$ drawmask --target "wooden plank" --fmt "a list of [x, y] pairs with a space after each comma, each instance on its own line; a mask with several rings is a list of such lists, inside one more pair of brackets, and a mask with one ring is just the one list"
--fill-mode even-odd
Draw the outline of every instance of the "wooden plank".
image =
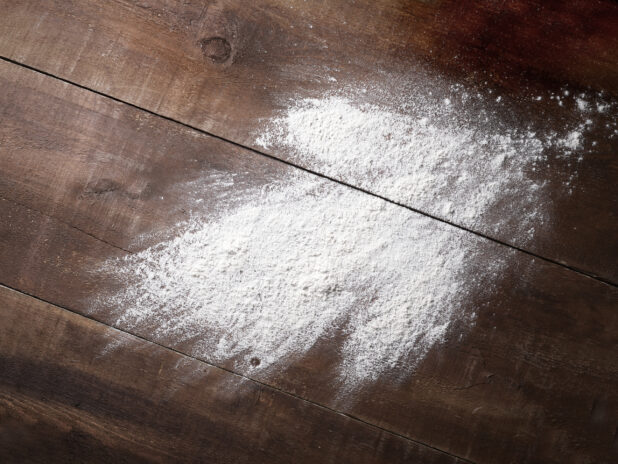
[[[616, 385], [618, 370], [615, 358], [618, 292], [610, 286], [484, 240], [478, 239], [479, 264], [471, 270], [479, 285], [464, 290], [473, 296], [458, 310], [477, 314], [475, 325], [456, 324], [444, 342], [432, 349], [413, 371], [404, 366], [344, 398], [333, 378], [344, 337], [319, 340], [309, 352], [277, 372], [258, 372], [229, 358], [223, 365], [261, 381], [458, 456], [480, 462], [612, 462], [616, 447]], [[219, 215], [218, 205], [246, 202], [247, 194], [284, 179], [300, 182], [295, 169], [177, 127], [172, 123], [18, 67], [0, 66], [3, 82], [3, 121], [22, 121], [3, 134], [0, 215], [0, 282], [81, 313], [92, 314], [105, 323], [118, 323], [118, 307], [96, 297], [122, 288], [123, 283], [95, 271], [108, 259], [125, 256], [178, 234], [176, 223], [188, 214]], [[135, 334], [212, 362], [210, 354], [200, 349], [200, 342], [209, 335], [207, 326], [194, 340], [181, 340], [163, 334], [147, 321], [131, 329]], [[156, 187], [156, 195], [135, 194], [135, 182]], [[237, 183], [209, 181], [221, 173], [238, 174]], [[466, 234], [453, 227], [451, 243], [464, 240]], [[120, 130], [140, 118], [143, 124], [129, 131]], [[497, 274], [495, 262], [507, 262]], [[25, 182], [26, 175], [34, 175], [35, 182]], [[183, 180], [202, 179], [205, 184], [187, 182]], [[170, 142], [163, 143], [159, 134], [166, 134]], [[116, 155], [105, 165], [106, 154]]]
[[188, 219], [201, 198], [219, 195], [212, 189], [221, 176], [232, 175], [238, 184], [257, 189], [288, 171], [282, 164], [257, 156], [247, 156], [246, 151], [178, 125], [162, 123], [160, 119], [86, 92], [76, 92], [73, 87], [13, 65], [1, 64], [0, 77], [3, 88], [0, 135], [3, 147], [1, 185], [5, 197], [38, 211], [42, 211], [87, 233], [97, 232], [97, 237], [122, 248], [129, 248], [136, 237], [146, 233], [162, 233], [180, 221]]
[[4, 462], [262, 462], [267, 463], [308, 462], [351, 462], [376, 463], [409, 462], [454, 463], [461, 461], [434, 450], [219, 369], [0, 286], [0, 326], [3, 332], [0, 343], [0, 456]]
[[[512, 126], [535, 124], [547, 132], [563, 131], [577, 110], [576, 99], [569, 97], [567, 104], [549, 99], [569, 85], [572, 93], [591, 88], [607, 93], [603, 99], [615, 105], [618, 92], [618, 36], [615, 25], [618, 20], [618, 5], [610, 1], [539, 2], [443, 1], [313, 2], [268, 0], [248, 8], [244, 2], [229, 0], [206, 4], [152, 0], [145, 2], [6, 2], [0, 25], [0, 54], [254, 148], [257, 136], [264, 130], [264, 119], [274, 118], [292, 101], [321, 96], [366, 83], [378, 83], [381, 91], [362, 96], [358, 100], [396, 109], [399, 94], [423, 91], [429, 85], [437, 100], [450, 95], [447, 83], [456, 82], [487, 95], [499, 95], [507, 105], [495, 111]], [[482, 214], [477, 210], [471, 219], [448, 207], [468, 194], [457, 189], [430, 189], [422, 199], [407, 194], [416, 187], [390, 189], [393, 184], [410, 182], [391, 166], [377, 164], [377, 175], [359, 176], [333, 170], [279, 142], [268, 148], [271, 154], [350, 183], [607, 280], [618, 283], [617, 255], [618, 211], [615, 116], [615, 111], [594, 115], [592, 125], [585, 132], [580, 153], [568, 160], [554, 153], [531, 176], [531, 183], [544, 186], [543, 198], [528, 201], [531, 211], [522, 211], [521, 204], [530, 191], [516, 182], [507, 196]], [[495, 179], [515, 175], [507, 165], [497, 177], [480, 170], [475, 181], [482, 192]], [[475, 178], [477, 152], [459, 162], [460, 169]], [[452, 169], [439, 172], [432, 186], [451, 181]], [[532, 240], [518, 228], [526, 216], [535, 232]], [[533, 208], [542, 201], [551, 211], [544, 215]], [[395, 173], [380, 184], [380, 173], [390, 169]], [[462, 119], [477, 118], [464, 112]]]

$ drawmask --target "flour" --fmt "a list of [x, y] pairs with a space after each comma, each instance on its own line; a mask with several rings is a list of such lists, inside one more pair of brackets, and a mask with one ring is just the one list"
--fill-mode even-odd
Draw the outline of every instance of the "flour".
[[[358, 104], [354, 90], [348, 90], [319, 99], [305, 99], [291, 104], [285, 114], [268, 122], [268, 130], [257, 133], [256, 144], [268, 150], [285, 151], [294, 162], [445, 219], [473, 228], [490, 224], [521, 246], [531, 239], [537, 227], [542, 226], [551, 206], [546, 203], [545, 181], [530, 174], [546, 163], [548, 151], [559, 149], [561, 156], [569, 157], [581, 151], [587, 125], [583, 117], [565, 125], [563, 132], [504, 122], [498, 110], [471, 108], [469, 93], [452, 90], [459, 104], [456, 109], [454, 97], [437, 100], [414, 94], [402, 97], [401, 111], [370, 104]], [[578, 96], [578, 108], [588, 108], [588, 103]]]
[[[341, 185], [290, 168], [295, 174], [259, 189], [234, 184], [234, 176], [223, 176], [209, 187], [208, 202], [218, 201], [216, 211], [179, 225], [176, 237], [123, 259], [110, 261], [106, 266], [125, 287], [105, 301], [116, 309], [118, 327], [154, 330], [155, 337], [189, 347], [192, 355], [251, 374], [284, 368], [322, 344], [338, 348], [332, 368], [342, 390], [353, 388], [389, 372], [410, 373], [434, 345], [446, 339], [456, 320], [471, 325], [475, 316], [469, 300], [488, 288], [504, 264], [499, 258], [487, 259], [488, 243], [466, 232]], [[531, 239], [549, 216], [544, 180], [533, 173], [545, 164], [552, 149], [579, 161], [589, 123], [575, 120], [558, 133], [529, 125], [513, 125], [501, 119], [499, 112], [465, 107], [471, 97], [464, 92], [446, 98], [406, 97], [399, 110], [364, 102], [349, 90], [324, 97], [297, 101], [260, 131], [255, 143], [270, 150], [285, 149], [293, 160], [323, 173], [465, 225], [480, 224], [497, 209], [501, 214], [489, 221], [498, 230], [508, 230], [521, 246]], [[474, 268], [481, 241], [484, 252], [483, 263], [496, 266], [482, 275]], [[576, 101], [577, 108], [589, 113], [592, 103]], [[491, 96], [492, 104], [503, 105], [502, 97]], [[357, 95], [368, 94], [363, 86]], [[202, 198], [193, 199], [200, 206]]]
[[114, 305], [120, 309], [117, 325], [132, 328], [145, 324], [157, 326], [156, 337], [171, 337], [179, 342], [199, 339], [192, 353], [215, 362], [235, 361], [235, 367], [244, 370], [266, 369], [275, 365], [281, 367], [305, 353], [318, 342], [336, 337], [342, 341], [339, 379], [346, 388], [376, 377], [404, 361], [408, 372], [435, 343], [443, 339], [454, 318], [472, 318], [473, 314], [457, 313], [473, 285], [465, 285], [466, 262], [474, 256], [477, 240], [462, 232], [378, 199], [312, 176], [301, 174], [291, 180], [255, 194], [244, 203], [212, 220], [193, 220], [178, 237], [119, 261], [109, 262], [120, 279], [132, 283], [113, 299]]

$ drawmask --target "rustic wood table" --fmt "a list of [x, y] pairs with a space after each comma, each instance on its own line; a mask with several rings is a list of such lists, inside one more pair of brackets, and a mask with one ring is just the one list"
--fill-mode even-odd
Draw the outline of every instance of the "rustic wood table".
[[[618, 463], [618, 4], [610, 0], [480, 0], [182, 1], [178, 0], [0, 1], [0, 462], [18, 462], [443, 463]], [[219, 217], [250, 194], [280, 182], [298, 184], [314, 178], [360, 202], [375, 202], [434, 228], [451, 242], [473, 241], [478, 286], [459, 310], [474, 313], [474, 323], [459, 322], [408, 371], [401, 365], [345, 395], [334, 375], [345, 333], [321, 339], [281, 369], [259, 370], [235, 356], [223, 360], [202, 347], [209, 327], [192, 337], [178, 337], [146, 319], [125, 325], [117, 315], [123, 304], [103, 296], [121, 291], [118, 279], [98, 270], [111, 260], [128, 259], [179, 234], [176, 225], [195, 217]], [[379, 161], [372, 175], [329, 164], [295, 150], [284, 135], [262, 144], [256, 134], [284, 119], [288, 102], [318, 99], [350, 88], [360, 105], [402, 115], [401, 96], [422, 94], [453, 105], [469, 104], [452, 96], [456, 88], [492, 101], [503, 125], [540, 127], [559, 138], [566, 126], [587, 129], [550, 146], [543, 165], [508, 184], [509, 196], [488, 206], [481, 215], [460, 213], [471, 187], [450, 180], [454, 170], [470, 173], [472, 185], [491, 185], [475, 151], [438, 172], [420, 196], [400, 173], [411, 167]], [[508, 161], [492, 169], [492, 182], [513, 174]], [[542, 202], [551, 219], [530, 214]], [[529, 196], [532, 183], [542, 186], [543, 196]], [[566, 157], [572, 142], [577, 142], [577, 154]], [[233, 183], [219, 182], [219, 175], [233, 176]], [[523, 216], [532, 233], [522, 235]]]

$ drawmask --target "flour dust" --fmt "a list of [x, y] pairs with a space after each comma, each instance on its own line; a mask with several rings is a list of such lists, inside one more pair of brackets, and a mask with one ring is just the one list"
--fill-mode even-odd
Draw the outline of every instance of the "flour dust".
[[[534, 173], [547, 165], [550, 158], [557, 155], [579, 162], [587, 140], [586, 135], [593, 125], [593, 115], [607, 110], [604, 105], [590, 96], [549, 96], [558, 108], [568, 99], [573, 107], [568, 119], [530, 122], [517, 121], [514, 112], [502, 98], [473, 93], [456, 84], [446, 91], [444, 98], [438, 98], [430, 91], [418, 89], [402, 96], [396, 104], [380, 105], [362, 102], [367, 89], [348, 87], [321, 98], [293, 99], [282, 114], [265, 123], [267, 129], [256, 133], [255, 144], [263, 149], [284, 152], [293, 162], [453, 222], [477, 229], [491, 227], [483, 232], [497, 232], [521, 246], [525, 245], [547, 221], [551, 207], [547, 199], [547, 179]], [[563, 189], [569, 193], [571, 179], [564, 179]], [[534, 100], [527, 104], [534, 111]]]
[[[471, 234], [358, 191], [290, 168], [290, 176], [259, 189], [234, 184], [233, 176], [210, 185], [205, 204], [217, 197], [219, 213], [198, 214], [188, 223], [179, 224], [177, 236], [123, 259], [106, 262], [106, 269], [124, 284], [123, 290], [106, 298], [106, 303], [117, 309], [117, 326], [130, 329], [148, 328], [157, 337], [190, 347], [190, 354], [246, 372], [285, 368], [320, 343], [336, 344], [339, 350], [336, 371], [342, 389], [354, 388], [391, 371], [411, 372], [432, 347], [444, 340], [456, 321], [473, 325], [474, 311], [469, 302], [492, 283], [473, 269], [481, 247], [486, 254], [490, 243]], [[543, 181], [532, 175], [553, 149], [577, 161], [590, 120], [579, 118], [565, 125], [560, 133], [531, 126], [506, 123], [497, 112], [466, 108], [465, 92], [439, 100], [414, 95], [405, 98], [399, 110], [359, 101], [349, 89], [320, 98], [295, 101], [256, 135], [256, 143], [268, 149], [284, 149], [294, 161], [390, 198], [467, 225], [475, 225], [499, 206], [508, 225], [494, 219], [495, 228], [508, 226], [520, 244], [525, 244], [548, 217]], [[576, 104], [583, 114], [595, 107], [593, 102], [583, 99]], [[499, 273], [502, 263], [498, 257], [487, 275]]]
[[303, 355], [319, 341], [337, 337], [342, 341], [340, 379], [348, 388], [365, 380], [373, 380], [405, 359], [410, 369], [437, 342], [443, 339], [453, 318], [473, 318], [461, 311], [471, 286], [466, 284], [466, 263], [475, 253], [477, 238], [402, 208], [333, 183], [302, 174], [271, 188], [260, 190], [241, 204], [211, 220], [193, 220], [178, 237], [121, 260], [108, 263], [120, 279], [133, 283], [112, 300], [120, 310], [117, 325], [130, 328], [156, 323], [156, 336], [171, 337], [176, 341], [199, 340], [192, 353], [216, 362], [233, 359], [239, 369], [263, 369], [284, 365]]

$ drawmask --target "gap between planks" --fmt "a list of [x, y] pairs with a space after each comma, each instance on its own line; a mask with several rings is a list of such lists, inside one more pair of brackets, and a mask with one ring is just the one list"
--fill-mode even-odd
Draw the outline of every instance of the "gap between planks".
[[254, 383], [305, 403], [344, 417], [372, 428], [376, 429], [407, 441], [433, 450], [468, 464], [476, 464], [476, 462], [459, 456], [435, 447], [372, 423], [352, 415], [337, 410], [286, 391], [270, 384], [257, 380], [224, 367], [222, 367], [174, 348], [164, 345], [134, 333], [119, 328], [101, 321], [91, 316], [80, 313], [75, 310], [53, 303], [37, 296], [0, 282], [0, 287], [5, 289], [25, 296], [91, 321], [113, 330], [130, 336], [169, 351], [219, 370], [224, 371], [232, 375]]
[[[464, 231], [498, 244], [512, 249], [541, 260], [567, 269], [571, 271], [613, 287], [618, 288], [618, 283], [551, 258], [546, 257], [472, 229], [413, 207], [403, 204], [368, 190], [302, 166], [237, 142], [175, 119], [144, 108], [100, 91], [95, 90], [88, 87], [12, 59], [0, 55], [0, 60], [25, 68], [29, 70], [52, 78], [62, 82], [122, 104], [174, 123], [189, 129], [230, 144], [313, 175], [336, 183], [374, 197], [416, 213]], [[98, 237], [92, 236], [99, 240]]]
[[109, 242], [96, 236], [57, 217], [46, 213], [38, 209], [23, 204], [19, 202], [9, 198], [4, 197], [0, 193], [0, 200], [7, 201], [27, 210], [33, 211], [43, 216], [58, 222], [68, 227], [86, 235], [104, 244], [122, 251], [130, 255], [134, 254], [134, 252]]

